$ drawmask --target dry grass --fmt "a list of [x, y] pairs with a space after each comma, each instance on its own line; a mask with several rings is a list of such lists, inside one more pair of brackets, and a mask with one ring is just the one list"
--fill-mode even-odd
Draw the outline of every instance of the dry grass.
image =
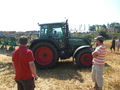
[[[72, 63], [70, 59], [63, 62], [58, 63], [55, 67], [51, 69], [41, 70], [38, 71], [39, 78], [36, 82], [36, 90], [92, 90], [91, 88], [93, 85], [93, 83], [91, 79], [91, 69], [82, 69], [78, 68]], [[106, 46], [108, 47], [107, 49], [107, 53], [106, 62], [107, 64], [105, 68], [104, 77], [104, 90], [120, 90], [120, 76], [119, 78], [120, 72], [120, 58], [119, 60], [120, 54], [118, 53], [110, 53], [109, 46], [110, 48], [110, 41], [105, 41]], [[6, 88], [8, 88], [8, 90], [12, 90], [16, 90], [16, 84], [14, 80], [13, 79], [14, 75], [12, 66], [11, 61], [11, 57], [1, 54], [0, 55], [0, 90], [7, 90]]]

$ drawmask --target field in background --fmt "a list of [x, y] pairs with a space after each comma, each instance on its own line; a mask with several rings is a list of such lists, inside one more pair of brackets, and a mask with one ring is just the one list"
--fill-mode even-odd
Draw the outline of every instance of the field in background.
[[[39, 79], [36, 82], [36, 90], [94, 90], [90, 88], [93, 86], [93, 83], [91, 79], [91, 68], [88, 69], [78, 68], [72, 63], [72, 59], [69, 59], [63, 62], [62, 61], [55, 66], [54, 68], [43, 70], [38, 70]], [[116, 52], [117, 53], [111, 53], [109, 49], [111, 41], [105, 41], [105, 45], [107, 46], [107, 52], [106, 63], [107, 63], [105, 68], [104, 77], [104, 90], [120, 90], [120, 57], [120, 53]], [[9, 56], [7, 56], [1, 53], [0, 56], [0, 90], [16, 90], [16, 84], [14, 80], [13, 79], [14, 75], [12, 66], [11, 61], [11, 57]], [[4, 89], [7, 88], [9, 89]], [[14, 89], [11, 89], [12, 88]]]

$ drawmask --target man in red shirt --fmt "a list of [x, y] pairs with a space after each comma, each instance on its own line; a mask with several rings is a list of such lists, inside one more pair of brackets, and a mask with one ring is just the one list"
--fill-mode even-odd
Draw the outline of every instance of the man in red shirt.
[[34, 62], [35, 59], [34, 59], [32, 51], [26, 47], [28, 41], [27, 37], [23, 36], [21, 36], [19, 40], [20, 46], [14, 51], [13, 52], [12, 60], [13, 64], [13, 66], [15, 73], [15, 80], [17, 83], [18, 90], [34, 90], [35, 86], [34, 79], [37, 79], [38, 77], [36, 73], [36, 68]]

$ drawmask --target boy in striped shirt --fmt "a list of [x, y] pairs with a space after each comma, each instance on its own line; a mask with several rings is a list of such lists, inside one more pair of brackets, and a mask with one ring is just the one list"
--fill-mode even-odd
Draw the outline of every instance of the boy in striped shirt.
[[103, 84], [103, 71], [105, 63], [106, 48], [107, 47], [103, 44], [104, 38], [101, 36], [99, 36], [95, 38], [97, 47], [96, 48], [94, 52], [92, 53], [93, 57], [93, 61], [92, 72], [92, 79], [94, 83], [95, 81], [95, 85], [94, 89], [97, 90], [102, 90]]

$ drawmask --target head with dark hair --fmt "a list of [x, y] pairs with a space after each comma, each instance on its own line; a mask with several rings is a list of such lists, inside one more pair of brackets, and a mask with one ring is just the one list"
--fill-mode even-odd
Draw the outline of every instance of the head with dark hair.
[[103, 44], [104, 40], [104, 37], [102, 36], [98, 36], [95, 38], [96, 42], [96, 43], [99, 47], [99, 45]]
[[94, 39], [97, 40], [99, 40], [102, 44], [104, 40], [104, 37], [102, 36], [98, 36]]
[[28, 40], [26, 36], [21, 36], [19, 39], [19, 43], [22, 45], [26, 45], [28, 42]]
[[99, 40], [101, 44], [102, 42], [103, 44], [103, 40]]

